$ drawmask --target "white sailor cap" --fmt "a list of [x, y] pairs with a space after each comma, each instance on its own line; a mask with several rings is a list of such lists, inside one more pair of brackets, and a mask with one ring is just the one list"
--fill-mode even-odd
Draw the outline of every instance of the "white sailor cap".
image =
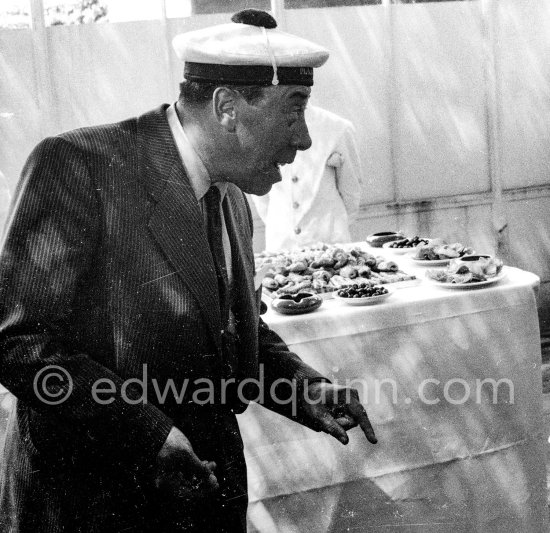
[[233, 15], [231, 23], [214, 26], [181, 34], [174, 38], [173, 46], [179, 59], [185, 63], [184, 78], [189, 81], [204, 83], [226, 83], [236, 85], [313, 85], [313, 68], [319, 67], [325, 63], [329, 55], [328, 50], [306, 39], [280, 31], [274, 18], [263, 10], [247, 9]]

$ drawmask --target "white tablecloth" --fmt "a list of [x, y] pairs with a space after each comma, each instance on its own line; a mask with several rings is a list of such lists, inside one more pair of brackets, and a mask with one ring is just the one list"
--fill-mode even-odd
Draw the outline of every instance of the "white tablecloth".
[[[546, 503], [541, 402], [540, 345], [535, 296], [538, 278], [527, 272], [507, 267], [507, 279], [483, 289], [459, 290], [442, 289], [423, 281], [417, 286], [397, 290], [385, 303], [367, 307], [352, 307], [330, 299], [312, 315], [282, 316], [269, 311], [264, 317], [298, 355], [336, 383], [354, 379], [378, 437], [378, 445], [370, 445], [358, 429], [351, 430], [347, 447], [325, 434], [316, 433], [254, 404], [240, 417], [249, 472], [249, 531], [332, 533], [343, 531], [371, 532], [546, 532]], [[396, 260], [402, 269], [423, 279], [424, 271], [400, 256]], [[501, 381], [495, 398], [487, 379]]]

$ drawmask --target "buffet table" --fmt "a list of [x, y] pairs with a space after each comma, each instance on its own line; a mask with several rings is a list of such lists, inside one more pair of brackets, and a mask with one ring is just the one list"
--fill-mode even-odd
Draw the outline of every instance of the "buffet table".
[[507, 267], [505, 280], [479, 289], [451, 290], [424, 281], [424, 272], [409, 259], [395, 258], [401, 268], [418, 276], [418, 285], [397, 289], [386, 301], [372, 306], [354, 307], [329, 299], [315, 313], [298, 316], [281, 316], [271, 310], [263, 317], [303, 359], [333, 381], [344, 384], [353, 380], [377, 434], [378, 445], [369, 444], [358, 428], [350, 431], [350, 442], [346, 447], [327, 435], [310, 430], [254, 404], [240, 418], [249, 470], [249, 532], [271, 533], [375, 532], [546, 532], [546, 487], [541, 408], [540, 342], [535, 297], [539, 278], [527, 272]]

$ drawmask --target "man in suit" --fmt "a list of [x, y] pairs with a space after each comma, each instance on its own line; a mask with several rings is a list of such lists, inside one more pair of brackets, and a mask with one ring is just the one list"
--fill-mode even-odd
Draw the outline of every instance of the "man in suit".
[[[267, 14], [255, 11], [242, 14], [232, 23], [189, 33], [175, 39], [175, 49], [186, 65], [179, 101], [123, 122], [73, 131], [42, 141], [27, 160], [9, 218], [0, 264], [0, 376], [3, 383], [17, 398], [0, 456], [0, 530], [12, 532], [244, 532], [246, 509], [246, 469], [236, 417], [251, 399], [347, 443], [347, 430], [359, 425], [372, 443], [377, 440], [356, 392], [333, 385], [302, 361], [260, 320], [258, 295], [254, 289], [251, 214], [243, 193], [265, 194], [279, 178], [278, 166], [292, 161], [297, 150], [308, 149], [310, 141], [303, 114], [312, 82], [313, 68], [325, 62], [328, 53], [313, 43], [278, 32]], [[277, 394], [259, 394], [263, 388]], [[291, 410], [286, 400], [295, 400]]]

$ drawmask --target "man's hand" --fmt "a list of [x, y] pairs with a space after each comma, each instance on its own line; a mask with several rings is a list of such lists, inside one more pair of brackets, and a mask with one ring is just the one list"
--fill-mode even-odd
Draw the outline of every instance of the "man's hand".
[[319, 429], [331, 435], [344, 444], [348, 444], [349, 440], [346, 431], [359, 425], [369, 442], [375, 444], [377, 440], [365, 410], [359, 400], [357, 390], [324, 382], [315, 382], [307, 385], [301, 407], [304, 413], [315, 425]]
[[219, 487], [217, 479], [213, 472], [217, 466], [214, 462], [202, 461], [198, 458], [186, 436], [176, 427], [172, 428], [166, 440], [157, 457], [157, 466], [155, 474], [155, 486], [161, 491], [172, 497], [181, 498], [193, 497], [193, 493], [206, 495], [217, 491]]

